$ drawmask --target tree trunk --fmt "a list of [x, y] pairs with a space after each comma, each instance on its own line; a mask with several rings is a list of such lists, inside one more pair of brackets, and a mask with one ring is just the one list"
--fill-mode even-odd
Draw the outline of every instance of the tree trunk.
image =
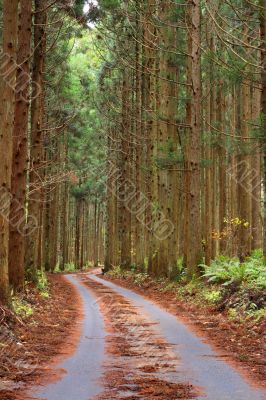
[[129, 86], [129, 75], [128, 71], [123, 71], [122, 100], [122, 116], [121, 139], [121, 180], [119, 189], [121, 201], [121, 266], [126, 269], [130, 267], [131, 263], [131, 221], [130, 204], [129, 202], [131, 177], [130, 170], [130, 143], [129, 98], [130, 89]]
[[263, 118], [262, 120], [264, 135], [264, 220], [263, 227], [264, 231], [263, 244], [263, 252], [266, 257], [266, 43], [266, 13], [265, 4], [264, 0], [261, 0], [261, 4], [262, 8], [260, 11], [261, 15], [260, 19], [261, 45], [261, 64], [263, 68], [262, 73], [262, 95], [261, 93], [262, 111]]
[[18, 35], [18, 51], [17, 62], [19, 66], [17, 70], [17, 83], [13, 138], [13, 153], [12, 176], [11, 189], [12, 197], [10, 213], [9, 242], [9, 277], [11, 287], [15, 290], [23, 289], [24, 283], [24, 267], [25, 245], [25, 229], [26, 215], [25, 216], [26, 189], [27, 153], [28, 123], [29, 107], [30, 70], [31, 37], [32, 25], [32, 0], [21, 0], [21, 8]]
[[15, 94], [17, 65], [16, 62], [17, 38], [18, 18], [18, 0], [4, 0], [3, 5], [3, 54], [1, 55], [0, 66], [1, 71], [0, 78], [0, 90], [1, 94], [0, 115], [0, 156], [1, 160], [0, 165], [0, 302], [4, 304], [8, 302], [9, 294], [9, 279], [8, 275], [9, 249], [9, 216], [11, 200], [12, 199], [11, 190], [12, 158], [12, 150], [13, 142], [12, 137], [14, 126]]
[[201, 262], [202, 256], [200, 205], [200, 177], [201, 123], [201, 89], [200, 36], [200, 0], [194, 0], [190, 2], [190, 9], [191, 17], [190, 26], [191, 32], [189, 40], [190, 41], [191, 57], [189, 58], [188, 83], [191, 87], [190, 94], [191, 99], [187, 105], [187, 120], [190, 126], [188, 134], [188, 145], [186, 151], [186, 167], [187, 183], [186, 190], [187, 196], [186, 203], [187, 211], [186, 215], [187, 235], [187, 243], [184, 250], [185, 254], [184, 260], [188, 270], [188, 276], [191, 278], [199, 272], [198, 264]]
[[47, 11], [46, 6], [46, 0], [35, 0], [34, 41], [34, 53], [33, 72], [32, 79], [33, 83], [31, 111], [31, 142], [30, 163], [29, 186], [28, 215], [28, 222], [32, 222], [35, 229], [32, 229], [27, 236], [26, 263], [26, 267], [28, 272], [29, 278], [35, 280], [36, 276], [38, 257], [38, 239], [40, 232], [40, 205], [42, 185], [42, 180], [43, 142], [42, 129], [44, 117], [43, 114], [44, 90], [44, 76], [45, 60], [46, 38]]
[[159, 34], [161, 51], [159, 69], [160, 74], [159, 79], [158, 114], [159, 118], [158, 129], [158, 179], [159, 201], [160, 212], [158, 229], [154, 232], [158, 237], [159, 241], [158, 268], [158, 276], [163, 276], [167, 277], [172, 276], [176, 270], [177, 258], [177, 217], [178, 195], [177, 189], [178, 181], [177, 166], [176, 162], [177, 154], [177, 129], [176, 125], [177, 95], [177, 67], [173, 58], [173, 53], [176, 49], [176, 28], [171, 26], [171, 15], [173, 10], [169, 1], [162, 1], [159, 8], [161, 17], [165, 24], [159, 30]]
[[82, 200], [78, 198], [76, 200], [76, 214], [75, 219], [76, 217], [75, 234], [75, 266], [78, 270], [80, 267], [80, 230], [81, 212], [81, 206]]
[[[254, 151], [251, 156], [252, 178], [252, 242], [252, 249], [262, 249], [262, 227], [260, 213], [261, 215], [261, 156], [259, 146], [259, 142], [256, 141], [255, 145], [256, 147]], [[260, 88], [257, 88], [257, 84], [253, 87], [252, 108], [252, 119], [255, 123], [259, 120], [260, 116], [261, 94]]]
[[[250, 87], [247, 81], [242, 86], [241, 95], [242, 111], [240, 115], [241, 120], [240, 123], [241, 131], [243, 138], [242, 142], [245, 148], [241, 149], [242, 152], [239, 157], [238, 172], [238, 190], [239, 212], [239, 218], [251, 225], [251, 195], [252, 189], [250, 177], [250, 160], [249, 151], [250, 141], [246, 139], [249, 135], [250, 106], [249, 102], [250, 96]], [[250, 227], [246, 227], [241, 223], [239, 230], [239, 242], [238, 255], [241, 261], [248, 255], [250, 254], [251, 246], [250, 247], [251, 242]]]

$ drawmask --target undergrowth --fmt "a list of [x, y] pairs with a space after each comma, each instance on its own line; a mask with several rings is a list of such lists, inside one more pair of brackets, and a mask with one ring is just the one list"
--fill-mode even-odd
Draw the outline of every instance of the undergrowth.
[[[34, 307], [31, 300], [31, 293], [33, 289], [32, 284], [28, 282], [26, 282], [24, 290], [21, 294], [12, 295], [11, 301], [12, 309], [15, 314], [23, 319], [26, 319], [34, 314]], [[36, 277], [35, 291], [37, 291], [41, 297], [47, 299], [50, 297], [49, 288], [49, 283], [46, 275], [44, 271], [38, 269]]]
[[184, 273], [180, 258], [177, 263], [177, 269], [173, 280], [151, 278], [146, 272], [138, 271], [133, 265], [129, 271], [117, 266], [107, 273], [110, 277], [130, 280], [136, 285], [142, 287], [146, 285], [153, 284], [158, 285], [158, 290], [162, 292], [174, 292], [178, 300], [184, 300], [203, 307], [207, 306], [227, 313], [229, 319], [244, 322], [247, 320], [252, 320], [256, 323], [266, 316], [265, 300], [266, 282], [266, 272], [265, 261], [261, 250], [256, 250], [242, 263], [236, 258], [232, 258], [220, 256], [212, 262], [210, 266], [202, 264], [200, 266], [203, 272], [202, 277], [195, 277], [189, 281]]
[[264, 257], [261, 251], [257, 250], [252, 253], [250, 257], [247, 257], [245, 261], [241, 263], [238, 258], [231, 258], [224, 256], [219, 256], [213, 261], [212, 261], [210, 266], [202, 264], [201, 266], [204, 271], [204, 277], [207, 279], [208, 283], [218, 283], [223, 284], [223, 286], [234, 284], [240, 285], [244, 283], [251, 288], [257, 288], [266, 289], [266, 269]]

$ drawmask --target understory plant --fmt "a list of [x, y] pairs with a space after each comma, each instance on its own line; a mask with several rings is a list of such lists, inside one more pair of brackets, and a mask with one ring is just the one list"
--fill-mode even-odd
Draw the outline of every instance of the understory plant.
[[257, 288], [266, 288], [266, 269], [263, 257], [261, 252], [255, 251], [257, 252], [252, 253], [250, 257], [246, 258], [244, 262], [241, 263], [238, 258], [230, 258], [226, 256], [220, 256], [213, 260], [209, 266], [202, 264], [200, 265], [204, 271], [203, 277], [206, 278], [208, 283], [213, 283], [222, 284], [226, 286], [234, 283], [240, 285], [243, 283], [245, 283], [252, 287]]

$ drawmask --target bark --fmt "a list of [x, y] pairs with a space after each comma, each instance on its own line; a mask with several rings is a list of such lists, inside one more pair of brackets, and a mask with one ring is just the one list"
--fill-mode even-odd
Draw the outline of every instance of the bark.
[[191, 87], [190, 94], [191, 98], [187, 105], [187, 120], [190, 126], [188, 134], [188, 145], [186, 151], [186, 161], [185, 163], [187, 179], [186, 191], [187, 195], [186, 202], [187, 211], [186, 216], [186, 237], [187, 241], [184, 250], [184, 261], [188, 271], [188, 276], [191, 278], [200, 271], [198, 265], [201, 261], [202, 257], [200, 204], [200, 169], [201, 115], [201, 83], [200, 42], [200, 0], [193, 0], [190, 3], [191, 22], [190, 20], [191, 35], [189, 39], [190, 42], [191, 56], [188, 61], [189, 65], [188, 74], [188, 82]]
[[159, 220], [159, 228], [155, 234], [158, 235], [159, 243], [159, 257], [158, 276], [172, 276], [176, 272], [177, 254], [177, 218], [178, 196], [177, 188], [178, 182], [178, 176], [177, 172], [178, 166], [176, 163], [177, 153], [177, 133], [176, 120], [177, 98], [177, 68], [173, 56], [176, 44], [176, 29], [172, 27], [170, 20], [172, 11], [171, 2], [161, 2], [160, 9], [160, 14], [165, 24], [159, 29], [159, 34], [162, 50], [160, 55], [159, 100], [158, 113], [159, 117], [158, 136], [158, 161], [159, 165], [158, 172], [159, 203], [161, 214]]
[[55, 269], [57, 265], [57, 257], [58, 251], [57, 247], [58, 243], [58, 224], [59, 208], [58, 201], [59, 189], [57, 185], [53, 190], [51, 198], [50, 211], [49, 220], [50, 218], [50, 227], [49, 234], [50, 232], [49, 241], [49, 270], [53, 272]]
[[[243, 136], [242, 143], [245, 145], [239, 157], [238, 172], [238, 194], [239, 214], [239, 218], [251, 224], [251, 197], [252, 187], [250, 177], [250, 159], [249, 150], [250, 142], [246, 139], [249, 135], [250, 106], [249, 102], [250, 96], [250, 87], [247, 82], [242, 85], [241, 92], [242, 108], [240, 116], [241, 120], [240, 122], [241, 132]], [[251, 242], [250, 227], [245, 227], [242, 223], [239, 230], [239, 240], [238, 257], [242, 260], [248, 255], [250, 254], [251, 246]]]
[[80, 267], [80, 238], [81, 234], [80, 230], [81, 226], [80, 227], [81, 217], [81, 213], [82, 199], [77, 198], [76, 201], [76, 210], [75, 221], [76, 219], [75, 228], [75, 266], [78, 270]]
[[266, 140], [266, 43], [266, 14], [265, 5], [263, 0], [261, 0], [261, 7], [262, 5], [260, 21], [261, 43], [261, 63], [263, 68], [262, 73], [262, 95], [261, 93], [262, 113], [263, 118], [262, 120], [264, 136], [264, 152], [263, 156], [264, 160], [264, 218], [263, 227], [264, 231], [263, 244], [263, 252], [266, 257], [266, 144], [265, 146]]
[[123, 71], [122, 98], [122, 116], [121, 139], [121, 179], [119, 191], [120, 191], [121, 205], [121, 266], [126, 269], [130, 267], [131, 263], [131, 225], [130, 200], [130, 192], [131, 188], [130, 185], [131, 181], [130, 166], [130, 131], [129, 108], [129, 95], [130, 91], [129, 84], [129, 75], [128, 71]]
[[[225, 104], [225, 98], [224, 93], [223, 82], [220, 82], [220, 86], [218, 91], [217, 102], [217, 117], [218, 127], [221, 132], [219, 136], [219, 146], [218, 151], [219, 169], [218, 173], [219, 179], [219, 232], [222, 233], [225, 227], [225, 223], [224, 221], [227, 216], [227, 204], [226, 169], [227, 157], [225, 147], [225, 143], [224, 136], [223, 132], [225, 131], [224, 119], [226, 111]], [[221, 240], [220, 243], [219, 253], [224, 254], [226, 246], [225, 240]]]
[[82, 270], [84, 266], [84, 236], [85, 218], [85, 200], [82, 201], [81, 209], [81, 213], [80, 230], [81, 234], [80, 241], [80, 256], [79, 269]]
[[29, 186], [28, 215], [28, 220], [32, 222], [35, 228], [32, 232], [28, 232], [27, 238], [26, 261], [26, 267], [28, 271], [29, 278], [35, 280], [38, 266], [38, 241], [35, 237], [39, 238], [40, 233], [40, 223], [42, 179], [42, 163], [44, 155], [43, 152], [43, 134], [42, 129], [44, 117], [43, 114], [44, 90], [44, 76], [45, 60], [46, 38], [47, 11], [46, 6], [46, 0], [35, 0], [34, 41], [34, 46], [35, 50], [34, 55], [32, 82], [33, 80], [31, 115], [31, 142], [30, 163]]
[[135, 53], [135, 132], [136, 153], [135, 164], [135, 174], [136, 190], [135, 203], [136, 207], [135, 216], [136, 214], [135, 223], [135, 239], [136, 267], [141, 270], [144, 270], [144, 262], [145, 258], [144, 247], [144, 225], [140, 217], [143, 216], [144, 209], [143, 208], [144, 204], [143, 199], [144, 198], [143, 193], [145, 193], [143, 170], [145, 137], [144, 125], [142, 121], [142, 112], [143, 98], [142, 94], [143, 78], [142, 70], [143, 42], [143, 23], [140, 18], [143, 18], [143, 13], [142, 6], [136, 1], [136, 27], [137, 37]]
[[98, 266], [98, 256], [99, 258], [98, 250], [98, 246], [99, 246], [98, 242], [98, 238], [99, 232], [98, 233], [99, 225], [98, 227], [99, 219], [99, 205], [97, 199], [96, 199], [94, 203], [94, 239], [93, 237], [94, 249], [93, 264], [96, 269]]
[[61, 236], [62, 249], [61, 252], [61, 259], [60, 270], [64, 270], [66, 265], [68, 262], [68, 249], [69, 243], [68, 239], [69, 223], [69, 193], [68, 182], [64, 182], [62, 188], [62, 199], [63, 197], [62, 211], [63, 215], [62, 215]]
[[1, 69], [0, 82], [1, 102], [0, 107], [0, 155], [1, 159], [0, 168], [0, 303], [7, 303], [9, 296], [9, 278], [8, 274], [9, 250], [9, 217], [11, 197], [12, 151], [13, 142], [12, 137], [14, 125], [15, 96], [16, 74], [17, 26], [18, 28], [18, 0], [11, 1], [4, 0], [3, 5], [3, 54], [1, 55], [0, 66]]
[[117, 198], [116, 193], [117, 189], [116, 180], [117, 177], [114, 171], [116, 170], [117, 166], [116, 161], [116, 157], [112, 150], [112, 146], [114, 146], [115, 140], [115, 134], [114, 130], [111, 126], [109, 130], [108, 140], [107, 181], [107, 188], [106, 211], [106, 226], [105, 249], [105, 270], [107, 271], [113, 268], [117, 264], [118, 260], [117, 248], [117, 244], [119, 240], [118, 236], [117, 217]]
[[32, 20], [32, 0], [21, 0], [21, 7], [18, 34], [18, 51], [17, 62], [19, 66], [17, 70], [17, 83], [13, 138], [13, 153], [12, 174], [11, 187], [12, 197], [10, 213], [10, 221], [12, 221], [9, 228], [9, 277], [11, 287], [15, 290], [23, 289], [24, 283], [24, 270], [25, 242], [25, 227], [26, 217], [25, 213], [26, 201], [26, 184], [27, 162], [28, 117], [29, 113], [30, 64], [31, 42]]
[[[252, 178], [252, 236], [252, 249], [258, 249], [262, 248], [262, 236], [261, 211], [261, 158], [259, 146], [259, 142], [255, 142], [255, 150], [251, 156]], [[252, 119], [256, 124], [260, 117], [261, 92], [260, 88], [256, 88], [257, 84], [253, 89], [252, 106]]]
[[[237, 190], [237, 157], [234, 151], [231, 156], [230, 165], [230, 212], [229, 214], [230, 218], [235, 218], [238, 214]], [[231, 116], [231, 125], [233, 133], [232, 144], [234, 146], [235, 137], [235, 133], [237, 130], [238, 121], [237, 123], [237, 91], [235, 85], [232, 87], [231, 106], [232, 111]], [[227, 255], [234, 257], [237, 255], [237, 237], [230, 238], [230, 236], [227, 240], [226, 249]]]
[[158, 173], [156, 164], [157, 152], [157, 133], [158, 123], [157, 119], [158, 93], [158, 75], [157, 71], [158, 65], [158, 56], [156, 50], [156, 44], [158, 44], [158, 33], [153, 19], [157, 14], [156, 4], [152, 0], [148, 0], [145, 5], [144, 14], [144, 65], [143, 96], [144, 118], [145, 146], [146, 155], [145, 164], [145, 194], [147, 201], [144, 220], [145, 226], [145, 235], [146, 249], [145, 253], [148, 260], [148, 271], [150, 275], [156, 275], [158, 270], [158, 241], [154, 234], [154, 227], [157, 222], [158, 216], [158, 212], [157, 208], [158, 202]]

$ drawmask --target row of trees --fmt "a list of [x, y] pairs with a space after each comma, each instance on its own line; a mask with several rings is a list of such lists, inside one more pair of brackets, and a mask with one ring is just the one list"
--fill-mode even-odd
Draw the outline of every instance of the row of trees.
[[[208, 263], [220, 254], [244, 258], [254, 249], [263, 248], [266, 254], [266, 214], [265, 210], [266, 154], [265, 139], [266, 117], [265, 28], [265, 3], [261, 0], [240, 0], [227, 2], [190, 0], [185, 3], [179, 0], [99, 0], [97, 4], [86, 5], [84, 1], [0, 0], [0, 11], [2, 18], [1, 33], [0, 76], [1, 100], [0, 109], [0, 302], [8, 302], [10, 291], [23, 289], [25, 279], [36, 281], [40, 269], [51, 271], [71, 265], [81, 268], [89, 263], [96, 265], [104, 262], [107, 270], [117, 265], [127, 268], [132, 266], [156, 276], [175, 276], [181, 263], [190, 278], [200, 273], [199, 263]], [[89, 11], [84, 15], [84, 4]]]
[[254, 249], [266, 248], [265, 176], [266, 172], [265, 143], [265, 2], [241, 0], [232, 2], [200, 1], [127, 1], [105, 2], [104, 17], [98, 27], [99, 36], [109, 49], [101, 86], [105, 92], [104, 111], [108, 144], [108, 172], [106, 270], [120, 264], [126, 268], [134, 265], [142, 270], [147, 267], [150, 274], [171, 277], [177, 273], [178, 260], [183, 263], [189, 277], [200, 272], [199, 263], [209, 264], [219, 254], [244, 258]]
[[[65, 1], [51, 2], [44, 0], [5, 0], [0, 3], [2, 22], [1, 28], [0, 81], [1, 92], [0, 113], [0, 303], [8, 303], [11, 291], [23, 290], [25, 279], [36, 282], [40, 270], [53, 271], [57, 268], [64, 269], [67, 264], [74, 264], [78, 269], [89, 262], [96, 264], [103, 259], [104, 213], [103, 199], [104, 194], [103, 183], [94, 181], [89, 174], [90, 168], [99, 168], [104, 161], [101, 142], [94, 129], [98, 122], [91, 102], [87, 98], [96, 78], [93, 73], [97, 60], [92, 65], [91, 77], [89, 75], [88, 46], [82, 46], [80, 51], [75, 49], [84, 29], [88, 30], [83, 13], [84, 1]], [[84, 64], [83, 71], [80, 61]]]

